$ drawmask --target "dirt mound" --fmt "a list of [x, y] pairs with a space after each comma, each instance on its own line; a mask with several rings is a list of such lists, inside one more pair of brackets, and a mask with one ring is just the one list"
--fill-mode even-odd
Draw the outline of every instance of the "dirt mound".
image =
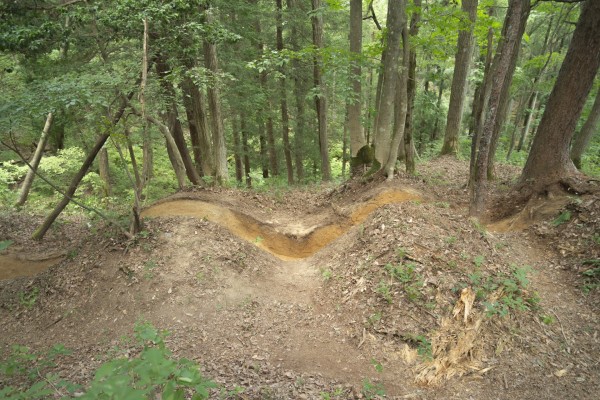
[[190, 216], [214, 222], [224, 227], [234, 234], [243, 239], [256, 244], [260, 248], [282, 259], [287, 260], [299, 259], [309, 257], [338, 238], [354, 226], [363, 222], [375, 210], [383, 205], [414, 200], [421, 200], [422, 196], [418, 192], [409, 189], [401, 190], [395, 189], [382, 192], [369, 199], [364, 203], [355, 204], [345, 207], [334, 208], [336, 214], [324, 213], [317, 218], [322, 221], [308, 227], [299, 220], [294, 224], [281, 227], [271, 223], [260, 222], [253, 217], [220, 205], [196, 200], [179, 199], [162, 202], [148, 208], [142, 212], [142, 217], [181, 216]]
[[[227, 189], [182, 193], [146, 210], [146, 230], [132, 242], [118, 242], [101, 230], [93, 234], [82, 224], [65, 223], [49, 234], [49, 247], [36, 249], [41, 255], [53, 246], [70, 254], [61, 264], [33, 277], [0, 282], [0, 348], [5, 358], [16, 343], [41, 351], [61, 342], [74, 353], [60, 361], [55, 371], [68, 380], [85, 384], [110, 350], [119, 345], [126, 354], [135, 354], [135, 346], [119, 338], [131, 334], [136, 321], [143, 320], [172, 333], [165, 341], [175, 356], [199, 361], [205, 374], [231, 390], [240, 385], [245, 391], [232, 399], [372, 398], [383, 389], [389, 398], [439, 399], [462, 398], [593, 398], [600, 388], [597, 311], [574, 282], [576, 275], [562, 266], [562, 258], [530, 229], [523, 232], [492, 232], [465, 216], [465, 162], [442, 160], [420, 166], [421, 177], [401, 177], [392, 185], [379, 182], [357, 182], [337, 188], [328, 187], [265, 193]], [[592, 218], [596, 209], [583, 203], [568, 222], [552, 229], [562, 229], [562, 240], [576, 234], [584, 244], [593, 233], [576, 230]], [[0, 220], [18, 251], [37, 245], [25, 239], [37, 222], [23, 217], [17, 230], [5, 228], [13, 222]], [[71, 235], [82, 238], [75, 242], [63, 243]], [[419, 193], [434, 193], [423, 202]], [[508, 176], [510, 168], [499, 172]]]

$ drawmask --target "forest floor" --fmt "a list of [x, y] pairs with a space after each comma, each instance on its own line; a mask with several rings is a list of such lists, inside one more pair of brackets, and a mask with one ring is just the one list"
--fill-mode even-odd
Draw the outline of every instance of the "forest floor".
[[[516, 215], [501, 221], [480, 223], [467, 217], [466, 162], [443, 158], [419, 165], [419, 177], [400, 176], [391, 182], [357, 181], [338, 186], [308, 187], [261, 192], [235, 189], [205, 189], [179, 193], [145, 209], [145, 232], [133, 242], [114, 240], [111, 229], [92, 226], [82, 219], [64, 218], [40, 244], [27, 239], [42, 217], [23, 214], [0, 214], [0, 239], [15, 241], [0, 257], [0, 360], [6, 359], [15, 343], [41, 352], [60, 342], [73, 352], [58, 359], [54, 371], [70, 381], [88, 383], [95, 369], [113, 355], [116, 346], [132, 357], [140, 348], [122, 338], [132, 335], [136, 322], [145, 321], [170, 332], [165, 342], [175, 355], [199, 362], [205, 375], [230, 390], [240, 386], [243, 390], [232, 399], [340, 399], [384, 397], [398, 399], [593, 399], [600, 393], [600, 291], [597, 280], [581, 274], [592, 267], [584, 261], [600, 257], [600, 194], [534, 199]], [[519, 170], [500, 165], [493, 192], [495, 199], [506, 195]], [[23, 270], [24, 264], [41, 269]]]

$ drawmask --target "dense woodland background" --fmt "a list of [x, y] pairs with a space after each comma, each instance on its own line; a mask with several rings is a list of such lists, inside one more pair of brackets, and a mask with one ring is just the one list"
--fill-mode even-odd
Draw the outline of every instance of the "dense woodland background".
[[[0, 196], [4, 205], [24, 204], [28, 193], [19, 192], [29, 168], [19, 157], [32, 161], [37, 146], [44, 150], [39, 169], [40, 178], [35, 178], [28, 207], [45, 210], [55, 206], [54, 219], [74, 196], [85, 207], [110, 208], [116, 217], [135, 203], [134, 210], [183, 186], [219, 184], [266, 188], [367, 176], [378, 171], [393, 178], [394, 168], [419, 175], [419, 162], [445, 153], [471, 161], [472, 213], [479, 214], [485, 202], [485, 181], [494, 178], [494, 162], [524, 165], [541, 122], [563, 139], [540, 138], [539, 154], [546, 154], [546, 163], [532, 160], [551, 176], [546, 184], [574, 174], [574, 166], [557, 152], [571, 148], [574, 164], [589, 176], [600, 176], [600, 136], [598, 130], [600, 80], [595, 77], [600, 57], [598, 47], [600, 10], [596, 1], [462, 0], [392, 0], [386, 1], [296, 0], [160, 1], [6, 0], [0, 3], [0, 140]], [[582, 85], [563, 84], [570, 92], [553, 91], [561, 70]], [[539, 179], [530, 165], [521, 183]], [[579, 49], [571, 39], [578, 28], [582, 32]], [[541, 148], [545, 145], [558, 149], [554, 155]], [[555, 121], [570, 119], [565, 127]], [[39, 145], [41, 132], [47, 143]], [[563, 167], [553, 175], [555, 164]]]

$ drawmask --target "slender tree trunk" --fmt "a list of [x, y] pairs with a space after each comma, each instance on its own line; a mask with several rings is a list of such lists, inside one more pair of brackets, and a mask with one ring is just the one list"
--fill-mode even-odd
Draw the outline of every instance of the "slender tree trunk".
[[156, 70], [167, 99], [166, 114], [165, 116], [169, 131], [175, 142], [176, 148], [171, 150], [172, 152], [176, 151], [180, 153], [181, 158], [184, 164], [187, 177], [194, 185], [200, 185], [200, 177], [196, 169], [188, 151], [180, 121], [178, 117], [177, 104], [175, 96], [175, 91], [172, 85], [167, 79], [171, 71], [162, 55], [158, 55], [156, 61]]
[[[221, 106], [219, 86], [216, 78], [207, 89], [213, 140], [213, 154], [215, 162], [215, 180], [218, 185], [226, 185], [228, 178], [228, 174], [226, 146], [223, 125], [223, 119], [221, 113]], [[204, 51], [205, 65], [215, 79], [219, 73], [219, 69], [216, 44], [208, 41], [204, 41]], [[211, 10], [207, 9], [207, 22], [211, 22], [210, 14]]]
[[582, 166], [581, 159], [594, 133], [598, 133], [598, 128], [600, 120], [600, 88], [596, 94], [596, 97], [592, 109], [584, 125], [579, 133], [574, 138], [571, 150], [571, 158], [575, 166], [580, 170]]
[[[493, 55], [493, 49], [494, 29], [490, 27], [487, 34], [487, 50], [484, 61], [484, 73], [483, 80], [475, 94], [473, 106], [473, 130], [471, 146], [470, 162], [468, 186], [471, 190], [475, 179], [476, 163], [478, 156], [480, 141], [482, 134], [483, 125], [485, 120], [487, 104], [490, 96], [492, 80], [493, 76], [490, 72], [492, 67]], [[494, 8], [490, 7], [488, 13], [490, 16], [494, 16]]]
[[383, 66], [382, 88], [377, 116], [375, 139], [375, 160], [373, 163], [373, 171], [385, 168], [391, 153], [395, 94], [397, 86], [400, 51], [400, 43], [404, 21], [403, 10], [403, 6], [396, 6], [395, 1], [391, 0], [388, 3], [386, 50], [386, 54]]
[[246, 124], [246, 120], [242, 114], [241, 122], [242, 144], [243, 148], [243, 152], [244, 172], [246, 182], [246, 186], [250, 188], [252, 185], [252, 181], [250, 173], [251, 171], [249, 152], [250, 152], [248, 142], [248, 132]]
[[538, 92], [534, 91], [531, 95], [530, 99], [526, 113], [525, 121], [521, 136], [517, 147], [517, 151], [522, 151], [530, 131], [535, 114], [535, 111], [537, 106]]
[[203, 175], [214, 176], [214, 163], [213, 152], [206, 108], [206, 101], [199, 87], [187, 76], [183, 81], [181, 87], [183, 95], [183, 101], [186, 112], [192, 143], [195, 163], [197, 167]]
[[320, 150], [322, 179], [325, 181], [331, 180], [331, 170], [328, 152], [327, 105], [326, 86], [322, 79], [322, 57], [319, 53], [323, 47], [323, 18], [320, 12], [321, 4], [321, 0], [311, 0], [313, 13], [311, 17], [313, 32], [313, 45], [315, 46], [317, 53], [314, 58], [314, 66], [313, 70], [314, 86], [317, 92], [315, 99], [315, 103], [317, 115], [319, 138], [319, 146]]
[[517, 63], [522, 40], [530, 10], [529, 4], [530, 0], [524, 0], [527, 1], [527, 6], [522, 12], [518, 27], [517, 40], [515, 44], [515, 49], [509, 67], [507, 78], [503, 85], [493, 132], [490, 145], [490, 154], [488, 158], [487, 175], [489, 180], [495, 179], [494, 162], [500, 136], [508, 114], [510, 99], [510, 89]]
[[[280, 72], [282, 77], [279, 81], [280, 89], [280, 105], [282, 124], [282, 134], [284, 149], [284, 155], [286, 162], [287, 176], [288, 184], [294, 184], [292, 157], [289, 136], [289, 121], [286, 84], [285, 71], [284, 67], [280, 67]], [[283, 10], [283, 5], [282, 0], [276, 0], [277, 13], [276, 14], [276, 46], [278, 51], [282, 52], [284, 48], [283, 43], [283, 20], [282, 16]]]
[[[404, 144], [405, 164], [407, 173], [411, 174], [415, 174], [415, 162], [414, 158], [415, 154], [413, 137], [414, 117], [414, 103], [416, 95], [416, 69], [417, 61], [416, 50], [411, 45], [409, 57], [409, 66], [407, 86], [407, 110], [404, 134]], [[414, 0], [414, 6], [419, 12], [413, 11], [410, 24], [409, 37], [417, 37], [420, 25], [422, 5], [422, 0]]]
[[130, 157], [130, 161], [132, 165], [132, 169], [134, 173], [135, 183], [134, 181], [135, 188], [135, 192], [139, 194], [139, 198], [141, 199], [141, 194], [144, 188], [144, 184], [140, 175], [137, 160], [134, 152], [133, 145], [131, 141], [131, 134], [127, 126], [125, 129], [125, 135], [129, 157]]
[[266, 179], [269, 178], [269, 163], [267, 145], [267, 139], [265, 135], [265, 125], [263, 120], [259, 115], [258, 122], [259, 137], [260, 155], [262, 171], [262, 177]]
[[50, 129], [53, 119], [53, 113], [48, 113], [44, 127], [35, 152], [30, 162], [31, 168], [27, 173], [24, 181], [22, 185], [20, 194], [16, 206], [23, 206], [27, 200], [36, 172], [41, 160], [47, 142]]
[[[76, 175], [72, 178], [71, 182], [62, 199], [59, 203], [32, 235], [33, 240], [41, 240], [56, 219], [69, 203], [75, 192], [80, 182], [83, 178], [92, 164], [96, 156], [109, 137], [113, 127], [119, 122], [125, 110], [127, 102], [123, 101], [117, 112], [113, 117], [111, 123], [111, 127], [106, 129], [97, 139], [95, 144], [88, 153], [82, 165]], [[128, 99], [133, 98], [133, 92], [129, 92]]]
[[[443, 95], [445, 88], [445, 78], [442, 67], [437, 67], [440, 74], [440, 82], [438, 86], [438, 94], [436, 104], [436, 112], [439, 114], [441, 111], [441, 106]], [[437, 117], [435, 119], [433, 131], [431, 136], [436, 140], [439, 137], [440, 129], [439, 127], [440, 119], [441, 118]]]
[[[303, 164], [304, 158], [303, 154], [304, 140], [306, 136], [306, 120], [305, 105], [306, 91], [304, 81], [301, 75], [301, 68], [300, 61], [296, 58], [292, 58], [292, 66], [294, 73], [294, 93], [296, 108], [296, 125], [294, 135], [294, 155], [297, 180], [301, 182], [304, 178], [304, 168]], [[290, 44], [292, 51], [296, 52], [300, 50], [298, 43], [298, 38], [300, 31], [297, 26], [297, 22], [295, 19], [290, 22], [291, 27]], [[296, 12], [302, 11], [296, 0], [287, 0], [287, 8]]]
[[524, 14], [528, 13], [530, 6], [529, 0], [509, 0], [509, 5], [503, 27], [502, 39], [498, 46], [491, 70], [492, 78], [488, 108], [480, 140], [475, 173], [471, 192], [470, 215], [478, 216], [483, 213], [487, 194], [487, 171], [488, 161], [494, 128], [500, 111], [502, 93], [506, 80], [510, 80], [510, 66], [513, 58], [518, 50], [518, 42], [521, 37], [520, 33], [521, 20]]
[[[240, 184], [243, 180], [243, 174], [244, 176], [242, 160], [243, 154], [243, 150], [240, 137], [240, 128], [238, 128], [238, 121], [233, 117], [231, 121], [232, 125], [232, 130], [234, 142], [234, 153], [235, 167], [236, 181]], [[244, 117], [240, 117], [241, 120]]]
[[[347, 104], [347, 111], [346, 115], [348, 120], [347, 127], [350, 137], [350, 156], [356, 159], [358, 153], [360, 149], [367, 145], [360, 119], [361, 115], [362, 97], [362, 92], [361, 77], [362, 73], [361, 66], [362, 40], [362, 0], [350, 0], [350, 30], [349, 39], [350, 43], [351, 73], [352, 90], [354, 97], [349, 100]], [[360, 169], [352, 167], [351, 174], [353, 176], [357, 175]], [[345, 167], [345, 158], [343, 165]]]
[[[403, 44], [402, 63], [396, 84], [396, 88], [394, 108], [394, 128], [393, 139], [391, 147], [391, 153], [385, 167], [385, 172], [389, 181], [393, 176], [394, 169], [397, 159], [397, 153], [401, 143], [405, 143], [405, 150], [411, 148], [410, 143], [406, 144], [404, 132], [406, 125], [406, 118], [408, 102], [407, 86], [409, 65], [410, 61], [410, 51], [408, 35], [408, 29], [406, 21], [406, 4], [405, 0], [400, 0], [396, 7], [401, 8], [402, 18], [402, 38]], [[414, 171], [414, 164], [411, 169]]]
[[102, 197], [106, 197], [111, 196], [112, 192], [112, 188], [110, 180], [109, 165], [109, 160], [107, 148], [105, 146], [100, 150], [98, 159], [99, 169], [99, 175], [103, 183]]
[[468, 15], [468, 28], [459, 31], [458, 39], [457, 52], [455, 56], [455, 64], [451, 88], [451, 93], [443, 146], [440, 155], [449, 154], [456, 156], [458, 152], [459, 137], [465, 99], [467, 88], [467, 79], [469, 74], [474, 45], [474, 39], [473, 32], [477, 14], [478, 0], [462, 0], [462, 11]]

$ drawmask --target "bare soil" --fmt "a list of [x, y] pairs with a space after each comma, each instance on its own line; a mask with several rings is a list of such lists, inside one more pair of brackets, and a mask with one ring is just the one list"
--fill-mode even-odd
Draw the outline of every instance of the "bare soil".
[[[419, 177], [400, 176], [391, 182], [355, 181], [339, 186], [308, 187], [270, 193], [229, 189], [198, 190], [176, 194], [144, 210], [146, 233], [133, 242], [116, 239], [112, 230], [65, 218], [41, 244], [27, 239], [41, 218], [27, 215], [0, 216], [0, 239], [15, 241], [0, 261], [0, 357], [6, 357], [14, 343], [42, 351], [60, 342], [74, 352], [60, 359], [57, 371], [65, 378], [84, 384], [116, 345], [127, 346], [120, 338], [131, 334], [136, 321], [144, 320], [171, 332], [166, 342], [176, 355], [199, 361], [205, 374], [228, 388], [243, 387], [240, 399], [270, 399], [368, 398], [368, 385], [383, 385], [387, 398], [438, 399], [596, 399], [600, 390], [599, 290], [591, 288], [580, 274], [590, 267], [582, 261], [600, 257], [600, 201], [597, 193], [574, 198], [537, 198], [506, 220], [489, 222], [488, 228], [467, 217], [466, 163], [446, 158], [421, 165]], [[505, 296], [508, 289], [484, 284], [514, 277], [515, 269], [528, 269], [529, 286], [518, 292], [517, 300], [540, 299], [536, 304], [524, 303], [523, 310], [511, 309], [504, 315], [486, 312], [486, 305]], [[493, 195], [506, 196], [517, 170], [500, 166]], [[16, 261], [40, 269], [56, 264], [37, 275], [14, 278]], [[570, 217], [558, 225], [555, 219], [568, 210]]]

